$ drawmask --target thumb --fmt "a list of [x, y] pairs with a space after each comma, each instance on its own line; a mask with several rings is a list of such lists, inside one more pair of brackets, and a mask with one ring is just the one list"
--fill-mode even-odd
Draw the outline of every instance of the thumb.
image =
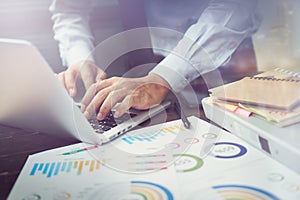
[[105, 72], [99, 68], [97, 68], [97, 74], [96, 72], [97, 75], [95, 80], [97, 81], [95, 82], [100, 81], [106, 79], [107, 76]]

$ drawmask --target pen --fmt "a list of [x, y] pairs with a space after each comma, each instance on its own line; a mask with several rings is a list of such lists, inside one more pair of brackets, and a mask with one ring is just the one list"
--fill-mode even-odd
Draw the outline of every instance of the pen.
[[191, 124], [190, 123], [186, 116], [182, 110], [177, 102], [174, 103], [176, 111], [181, 118], [182, 121], [186, 129], [189, 129]]

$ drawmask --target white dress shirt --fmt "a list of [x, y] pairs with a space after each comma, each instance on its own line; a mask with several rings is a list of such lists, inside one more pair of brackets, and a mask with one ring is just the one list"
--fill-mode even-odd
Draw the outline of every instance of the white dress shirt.
[[[174, 35], [166, 34], [157, 34], [150, 31], [151, 40], [154, 52], [166, 56], [150, 73], [156, 73], [165, 79], [169, 84], [173, 90], [177, 92], [184, 88], [188, 83], [202, 74], [209, 72], [219, 67], [228, 61], [233, 53], [244, 39], [250, 37], [258, 29], [260, 22], [257, 12], [257, 0], [153, 0], [145, 0], [145, 9], [148, 26], [153, 27], [159, 27], [171, 29], [183, 33]], [[50, 8], [53, 15], [55, 39], [59, 41], [60, 54], [64, 65], [69, 66], [77, 62], [84, 60], [93, 60], [90, 53], [94, 50], [93, 37], [89, 25], [89, 14], [94, 4], [87, 0], [54, 0]]]

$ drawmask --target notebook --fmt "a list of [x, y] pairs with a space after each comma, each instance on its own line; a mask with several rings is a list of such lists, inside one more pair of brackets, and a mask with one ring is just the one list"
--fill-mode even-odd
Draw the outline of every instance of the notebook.
[[260, 117], [275, 125], [279, 127], [284, 127], [292, 125], [300, 122], [300, 106], [299, 106], [294, 109], [289, 111], [287, 110], [282, 110], [270, 108], [266, 108], [257, 106], [252, 106], [240, 104], [238, 105], [242, 108], [243, 108], [248, 111], [252, 112], [256, 117]]
[[285, 110], [291, 110], [298, 106], [300, 102], [300, 78], [296, 76], [287, 76], [287, 74], [279, 71], [280, 70], [273, 70], [278, 74], [282, 74], [282, 76], [274, 76], [270, 71], [257, 76], [250, 77], [246, 77], [238, 81], [215, 88], [209, 90], [210, 94], [214, 97], [223, 100], [235, 102], [240, 103], [247, 105], [251, 105]]
[[63, 86], [54, 75], [52, 70], [34, 45], [26, 41], [4, 39], [0, 39], [0, 123], [6, 125], [37, 131], [67, 138], [75, 138], [83, 142], [96, 144], [100, 144], [108, 142], [161, 112], [165, 110], [170, 104], [170, 102], [164, 102], [160, 105], [144, 111], [133, 110], [129, 112], [121, 119], [112, 119], [112, 114], [108, 115], [107, 120], [100, 122], [94, 119], [90, 122], [83, 115], [77, 105], [67, 93]]

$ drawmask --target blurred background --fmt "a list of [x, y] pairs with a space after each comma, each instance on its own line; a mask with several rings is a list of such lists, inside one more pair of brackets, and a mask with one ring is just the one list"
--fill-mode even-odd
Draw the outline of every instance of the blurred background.
[[261, 71], [276, 67], [291, 68], [295, 70], [300, 71], [300, 24], [299, 20], [300, 18], [300, 0], [259, 0], [259, 7], [263, 20], [259, 30], [253, 37], [257, 60], [258, 66]]
[[[57, 42], [53, 39], [53, 35], [51, 15], [49, 10], [52, 0], [0, 0], [0, 38], [24, 39], [29, 41], [36, 45], [55, 72], [61, 71], [63, 69], [59, 54]], [[122, 26], [118, 8], [118, 0], [99, 0], [97, 3], [97, 13], [92, 13], [91, 24], [95, 33], [97, 43], [100, 42], [108, 37], [121, 31], [122, 30]]]
[[[259, 0], [259, 8], [263, 18], [262, 24], [259, 31], [253, 36], [258, 66], [260, 71], [275, 67], [281, 67], [298, 68], [300, 61], [300, 23], [298, 20], [300, 17], [300, 0]], [[58, 51], [58, 46], [56, 42], [53, 38], [51, 15], [48, 9], [52, 0], [0, 0], [0, 38], [6, 38], [23, 39], [28, 40], [37, 46], [45, 58], [56, 72], [63, 70]], [[118, 0], [97, 0], [98, 13], [92, 13], [91, 24], [92, 28], [96, 36], [96, 42], [98, 43], [110, 36], [123, 30], [118, 4]]]

